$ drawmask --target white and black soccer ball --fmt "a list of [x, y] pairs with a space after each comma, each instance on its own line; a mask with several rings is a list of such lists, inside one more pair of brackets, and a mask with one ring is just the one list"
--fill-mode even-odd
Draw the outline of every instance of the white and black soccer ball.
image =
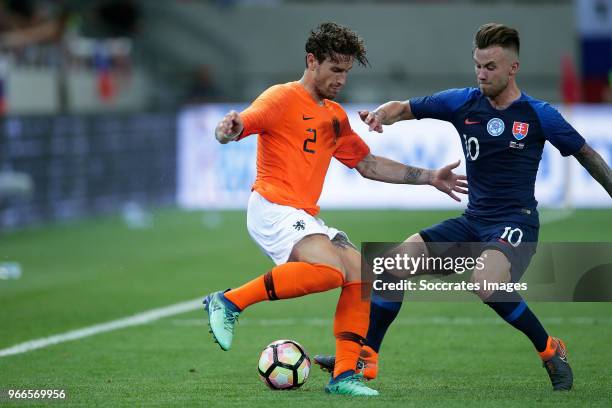
[[258, 369], [260, 377], [265, 384], [270, 388], [274, 390], [289, 390], [298, 388], [304, 384], [309, 375], [311, 364], [310, 358], [300, 344], [292, 340], [277, 340], [264, 348], [259, 359]]

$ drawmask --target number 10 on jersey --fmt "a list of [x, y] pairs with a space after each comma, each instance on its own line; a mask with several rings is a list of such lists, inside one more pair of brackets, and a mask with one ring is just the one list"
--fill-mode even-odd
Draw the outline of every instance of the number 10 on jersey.
[[[474, 161], [478, 158], [479, 154], [479, 143], [477, 138], [472, 136], [473, 137], [467, 138], [466, 134], [461, 135], [463, 136], [465, 147], [465, 152], [466, 158], [472, 161]], [[472, 145], [474, 145], [474, 148], [472, 148]]]

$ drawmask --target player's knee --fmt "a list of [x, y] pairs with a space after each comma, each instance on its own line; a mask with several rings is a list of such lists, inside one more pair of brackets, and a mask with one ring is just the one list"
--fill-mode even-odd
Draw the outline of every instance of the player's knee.
[[405, 240], [405, 242], [422, 243], [424, 244], [425, 242], [420, 234], [421, 233], [415, 233]]
[[342, 267], [340, 269], [344, 271], [344, 275], [345, 281], [361, 281], [361, 255], [354, 245], [349, 241], [347, 236], [343, 234], [337, 234], [331, 241], [340, 260]]
[[427, 257], [429, 253], [427, 245], [419, 233], [414, 234], [404, 241], [405, 252], [411, 257]]
[[345, 281], [348, 282], [356, 282], [364, 280], [362, 278], [360, 269], [346, 269]]
[[[413, 259], [417, 259], [429, 256], [425, 242], [419, 234], [414, 234], [403, 242], [395, 246], [384, 254], [384, 258]], [[417, 269], [398, 269], [391, 271], [387, 271], [396, 277], [401, 279], [413, 277], [416, 275], [426, 272], [422, 267], [417, 267]]]
[[484, 301], [489, 298], [495, 291], [495, 289], [488, 289], [492, 286], [486, 283], [508, 283], [511, 279], [511, 275], [510, 273], [511, 265], [506, 256], [498, 250], [487, 250], [480, 255], [484, 260], [482, 268], [474, 268], [471, 278], [471, 282], [476, 285], [478, 289], [474, 292]]
[[341, 251], [341, 255], [344, 267], [346, 271], [345, 280], [349, 282], [361, 281], [366, 280], [362, 275], [362, 271], [361, 264], [365, 260], [362, 260], [361, 254], [357, 250], [353, 248], [346, 248]]
[[484, 301], [492, 295], [493, 291], [488, 289], [486, 284], [487, 280], [487, 270], [479, 270], [481, 271], [474, 270], [471, 277], [471, 281], [475, 286], [476, 288], [474, 292], [480, 299]]
[[328, 265], [333, 267], [337, 269], [341, 272], [343, 276], [345, 281], [347, 281], [349, 275], [347, 270], [341, 261], [337, 260], [327, 263]]

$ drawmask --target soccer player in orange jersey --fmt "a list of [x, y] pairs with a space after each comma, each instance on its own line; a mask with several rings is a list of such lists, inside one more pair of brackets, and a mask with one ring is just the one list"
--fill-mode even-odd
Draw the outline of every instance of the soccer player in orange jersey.
[[204, 301], [212, 334], [223, 350], [229, 350], [233, 338], [234, 326], [240, 312], [252, 304], [263, 301], [292, 298], [342, 287], [335, 314], [334, 333], [336, 340], [336, 357], [333, 375], [325, 389], [328, 393], [356, 395], [378, 395], [377, 391], [366, 386], [355, 370], [369, 322], [369, 299], [362, 297], [362, 293], [370, 293], [369, 283], [361, 281], [361, 257], [344, 232], [328, 226], [316, 216], [320, 210], [317, 204], [331, 159], [335, 158], [350, 168], [355, 168], [365, 178], [389, 183], [410, 184], [429, 184], [459, 201], [454, 192], [466, 193], [465, 177], [452, 173], [459, 161], [434, 171], [413, 167], [371, 154], [367, 145], [351, 128], [346, 113], [340, 105], [332, 101], [342, 89], [355, 60], [364, 66], [368, 63], [363, 40], [348, 28], [332, 23], [324, 23], [311, 33], [306, 44], [306, 68], [300, 81], [273, 86], [264, 92], [243, 113], [229, 112], [217, 126], [215, 136], [221, 144], [239, 140], [251, 134], [258, 134], [257, 175], [248, 204], [247, 225], [251, 237], [276, 264], [272, 270], [237, 288], [208, 295]]

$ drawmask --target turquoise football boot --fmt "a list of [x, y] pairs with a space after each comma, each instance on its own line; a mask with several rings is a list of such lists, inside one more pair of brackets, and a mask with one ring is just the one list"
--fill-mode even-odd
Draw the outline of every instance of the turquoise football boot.
[[209, 331], [213, 336], [216, 343], [225, 351], [230, 350], [233, 338], [235, 324], [237, 323], [240, 312], [234, 310], [227, 304], [227, 300], [223, 299], [223, 292], [219, 291], [208, 295], [204, 300], [203, 303], [209, 317]]
[[375, 390], [365, 385], [363, 375], [359, 373], [360, 374], [355, 374], [339, 379], [331, 379], [324, 389], [326, 393], [343, 395], [362, 396], [376, 396], [380, 394]]

